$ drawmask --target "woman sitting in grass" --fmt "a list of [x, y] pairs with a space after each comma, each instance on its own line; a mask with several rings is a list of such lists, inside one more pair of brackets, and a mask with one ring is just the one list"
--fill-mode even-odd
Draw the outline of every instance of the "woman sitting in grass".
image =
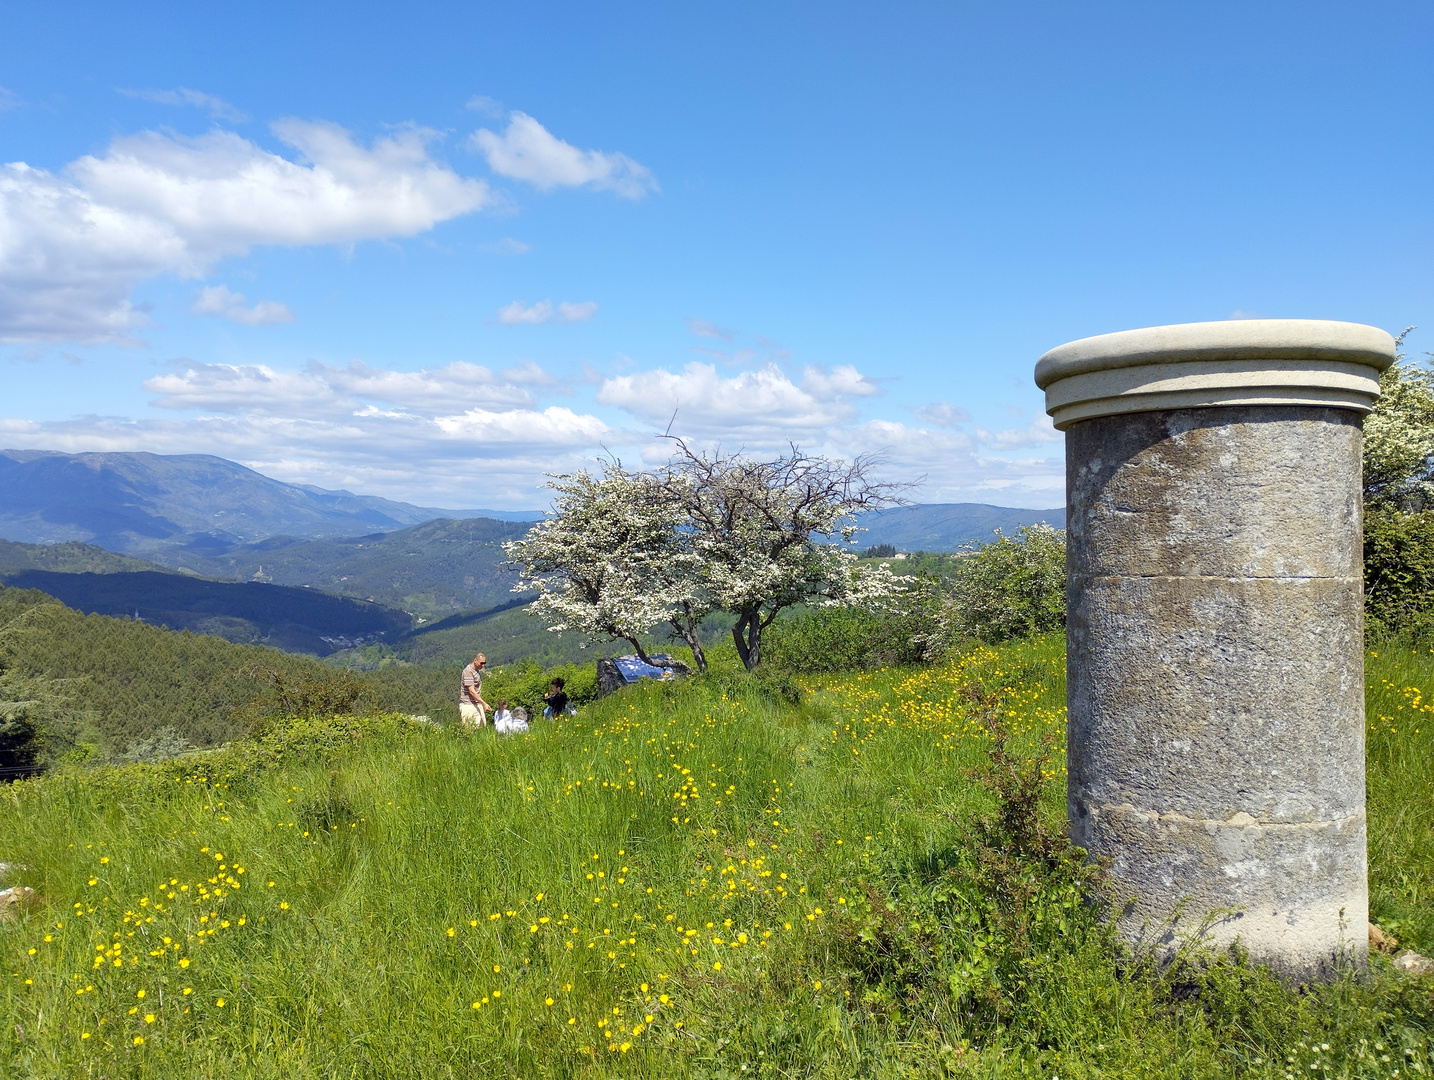
[[496, 704], [494, 719], [494, 729], [499, 734], [525, 733], [530, 729], [525, 717], [518, 716], [508, 708], [508, 702], [500, 699]]

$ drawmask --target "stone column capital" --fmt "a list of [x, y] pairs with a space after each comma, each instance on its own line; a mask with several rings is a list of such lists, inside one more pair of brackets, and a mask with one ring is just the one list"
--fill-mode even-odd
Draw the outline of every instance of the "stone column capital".
[[1369, 412], [1379, 393], [1379, 375], [1394, 362], [1396, 345], [1390, 333], [1372, 326], [1339, 321], [1265, 319], [1191, 323], [1130, 330], [1081, 339], [1054, 348], [1040, 357], [1035, 369], [1035, 384], [1046, 392], [1046, 410], [1061, 431], [1077, 421], [1110, 415], [1220, 406], [1315, 406]]

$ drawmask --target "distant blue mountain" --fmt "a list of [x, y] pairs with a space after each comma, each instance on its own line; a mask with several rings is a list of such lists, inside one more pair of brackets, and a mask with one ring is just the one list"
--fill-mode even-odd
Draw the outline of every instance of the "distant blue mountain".
[[120, 553], [149, 556], [183, 547], [210, 554], [280, 535], [309, 539], [387, 532], [437, 519], [489, 517], [500, 520], [535, 521], [544, 516], [539, 512], [440, 509], [277, 481], [228, 460], [208, 455], [160, 455], [145, 453], [102, 453], [68, 454], [50, 451], [0, 450], [0, 538], [29, 543], [87, 542]]
[[860, 515], [858, 525], [866, 531], [857, 534], [856, 543], [860, 549], [889, 543], [899, 551], [954, 552], [969, 544], [991, 542], [997, 529], [1008, 535], [1014, 534], [1020, 527], [1043, 522], [1060, 529], [1065, 528], [1065, 511], [1063, 507], [1044, 510], [1015, 509], [975, 503], [952, 503], [948, 504], [921, 504], [891, 508]]

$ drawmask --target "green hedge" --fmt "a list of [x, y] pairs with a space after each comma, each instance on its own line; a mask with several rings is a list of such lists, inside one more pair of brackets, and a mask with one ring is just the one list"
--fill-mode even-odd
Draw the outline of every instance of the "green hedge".
[[763, 644], [763, 665], [796, 672], [831, 672], [894, 664], [918, 663], [923, 659], [923, 647], [918, 637], [919, 629], [913, 616], [873, 613], [856, 608], [832, 607], [812, 610], [789, 619], [779, 620], [767, 631]]
[[1365, 608], [1367, 631], [1371, 637], [1397, 637], [1422, 640], [1434, 638], [1434, 511], [1407, 513], [1391, 510], [1367, 512], [1364, 525]]

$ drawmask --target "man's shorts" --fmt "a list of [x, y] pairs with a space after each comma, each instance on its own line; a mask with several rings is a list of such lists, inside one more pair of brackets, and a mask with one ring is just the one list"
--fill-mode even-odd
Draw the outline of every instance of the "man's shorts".
[[459, 704], [460, 721], [464, 727], [477, 728], [486, 726], [486, 717], [483, 709], [479, 706], [469, 702], [464, 702]]

